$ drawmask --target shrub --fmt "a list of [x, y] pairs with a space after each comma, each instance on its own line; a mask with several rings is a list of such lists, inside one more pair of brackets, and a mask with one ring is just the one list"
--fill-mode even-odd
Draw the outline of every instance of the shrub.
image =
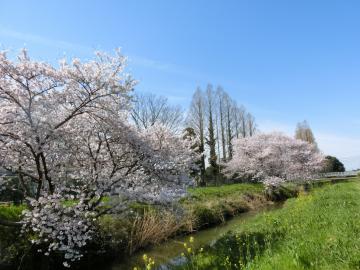
[[149, 210], [140, 215], [136, 216], [132, 226], [131, 232], [129, 240], [129, 252], [132, 253], [141, 247], [147, 246], [151, 244], [157, 244], [165, 240], [176, 233], [182, 226], [182, 224], [178, 219], [172, 212], [164, 210], [160, 211], [156, 210]]
[[224, 222], [224, 216], [220, 208], [219, 207], [215, 207], [211, 208], [203, 205], [199, 205], [194, 208], [193, 213], [196, 219], [196, 225], [197, 229], [207, 227]]

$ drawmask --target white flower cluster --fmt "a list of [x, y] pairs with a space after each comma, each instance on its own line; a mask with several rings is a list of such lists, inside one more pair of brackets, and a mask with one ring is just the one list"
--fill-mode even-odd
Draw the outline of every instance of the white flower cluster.
[[37, 200], [31, 200], [32, 211], [24, 210], [23, 214], [24, 216], [23, 220], [24, 224], [22, 230], [24, 234], [26, 232], [35, 233], [36, 236], [31, 240], [33, 244], [46, 244], [48, 249], [44, 250], [39, 249], [38, 251], [48, 255], [53, 251], [59, 251], [63, 252], [67, 265], [71, 265], [67, 262], [78, 260], [82, 257], [80, 249], [85, 246], [92, 236], [92, 219], [94, 215], [82, 201], [74, 203], [74, 205], [68, 206], [64, 205], [63, 197], [58, 194], [54, 194], [46, 197], [41, 197]]
[[311, 178], [315, 174], [322, 169], [324, 157], [315, 146], [303, 141], [298, 140], [278, 133], [272, 133], [268, 134], [258, 134], [254, 136], [235, 140], [234, 146], [234, 154], [233, 159], [226, 164], [227, 175], [231, 176], [235, 174], [241, 177], [250, 177], [255, 180], [260, 181], [269, 186], [278, 186], [281, 182], [288, 181], [297, 181]]
[[263, 181], [264, 185], [267, 187], [277, 187], [281, 185], [284, 181], [284, 179], [278, 177], [272, 176], [268, 176], [270, 177], [266, 177]]

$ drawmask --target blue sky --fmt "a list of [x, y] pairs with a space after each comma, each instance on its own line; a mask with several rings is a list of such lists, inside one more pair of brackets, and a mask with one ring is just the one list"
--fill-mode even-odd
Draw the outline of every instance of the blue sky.
[[193, 90], [199, 85], [205, 87], [207, 83], [220, 84], [240, 103], [244, 104], [256, 117], [260, 131], [279, 130], [292, 135], [297, 122], [307, 119], [312, 127], [320, 147], [325, 153], [339, 156], [349, 168], [360, 167], [360, 1], [276, 1], [214, 1], [145, 1], [12, 1], [1, 1], [0, 8], [0, 47], [16, 52], [25, 45], [35, 59], [53, 61], [64, 56], [76, 56], [86, 59], [91, 57], [94, 50], [110, 51], [120, 46], [125, 55], [129, 56], [129, 70], [139, 82], [137, 90], [166, 95], [172, 102], [188, 107]]

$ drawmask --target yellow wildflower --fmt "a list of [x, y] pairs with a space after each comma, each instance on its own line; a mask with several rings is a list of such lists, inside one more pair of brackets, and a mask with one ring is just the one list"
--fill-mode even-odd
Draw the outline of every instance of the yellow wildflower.
[[143, 255], [143, 260], [146, 261], [147, 261], [148, 258], [146, 254]]

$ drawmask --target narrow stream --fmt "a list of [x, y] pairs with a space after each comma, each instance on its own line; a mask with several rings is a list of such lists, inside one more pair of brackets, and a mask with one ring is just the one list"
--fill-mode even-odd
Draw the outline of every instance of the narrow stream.
[[193, 247], [197, 249], [212, 244], [224, 234], [230, 231], [234, 231], [235, 230], [250, 218], [258, 214], [279, 208], [280, 208], [282, 204], [276, 204], [260, 209], [241, 214], [229, 220], [225, 223], [212, 228], [199, 231], [190, 235], [177, 237], [169, 240], [159, 245], [150, 247], [132, 255], [127, 258], [118, 258], [108, 270], [131, 270], [136, 266], [143, 266], [142, 256], [145, 254], [155, 260], [157, 267], [156, 269], [166, 269], [165, 264], [171, 262], [180, 262], [182, 258], [180, 254], [184, 251], [183, 243], [189, 240], [189, 236], [193, 236], [195, 240]]

